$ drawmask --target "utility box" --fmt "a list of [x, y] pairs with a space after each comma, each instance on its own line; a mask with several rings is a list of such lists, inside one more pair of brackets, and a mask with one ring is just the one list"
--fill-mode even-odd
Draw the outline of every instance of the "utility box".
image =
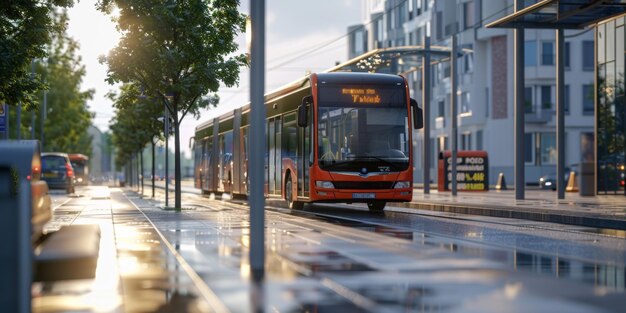
[[31, 292], [33, 253], [32, 239], [33, 229], [31, 222], [33, 216], [31, 194], [31, 180], [34, 170], [40, 163], [39, 141], [0, 141], [0, 208], [2, 216], [0, 220], [0, 236], [3, 240], [3, 244], [0, 250], [0, 299], [0, 306], [3, 312], [12, 312], [25, 313], [31, 311]]

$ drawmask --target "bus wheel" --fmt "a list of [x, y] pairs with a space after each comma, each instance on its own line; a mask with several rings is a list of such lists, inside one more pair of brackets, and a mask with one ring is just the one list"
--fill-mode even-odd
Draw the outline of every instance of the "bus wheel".
[[293, 200], [292, 183], [291, 178], [287, 178], [287, 181], [285, 185], [285, 198], [288, 204], [288, 208], [294, 210], [301, 210], [303, 207], [303, 203], [298, 201]]
[[382, 212], [384, 209], [386, 205], [386, 202], [384, 201], [371, 201], [373, 202], [368, 202], [367, 205], [370, 212]]

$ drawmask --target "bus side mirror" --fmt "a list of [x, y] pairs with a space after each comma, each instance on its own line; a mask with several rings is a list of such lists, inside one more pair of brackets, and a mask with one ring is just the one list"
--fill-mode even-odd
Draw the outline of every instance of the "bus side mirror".
[[308, 125], [308, 106], [312, 101], [311, 102], [312, 98], [311, 96], [304, 96], [301, 104], [298, 108], [298, 118], [297, 123], [299, 127], [307, 127]]
[[422, 129], [424, 125], [423, 120], [423, 110], [419, 107], [417, 101], [411, 97], [410, 102], [413, 114], [413, 123], [414, 129]]

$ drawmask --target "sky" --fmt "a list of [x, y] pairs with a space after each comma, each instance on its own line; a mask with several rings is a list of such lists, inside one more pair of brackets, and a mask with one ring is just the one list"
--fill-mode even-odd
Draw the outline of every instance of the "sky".
[[[309, 70], [313, 72], [322, 71], [347, 60], [348, 52], [346, 35], [348, 26], [362, 23], [362, 0], [318, 0], [314, 1], [294, 0], [267, 0], [266, 5], [266, 93], [301, 77]], [[98, 62], [98, 56], [107, 54], [109, 50], [115, 47], [121, 35], [116, 31], [114, 22], [107, 16], [95, 9], [95, 1], [83, 0], [75, 4], [68, 12], [70, 19], [68, 26], [68, 34], [79, 42], [82, 61], [86, 68], [86, 73], [82, 86], [83, 90], [95, 89], [94, 98], [88, 102], [89, 109], [96, 114], [92, 123], [102, 131], [108, 130], [108, 125], [114, 114], [111, 101], [105, 97], [109, 91], [117, 91], [116, 86], [112, 86], [105, 82], [107, 67]], [[228, 88], [224, 87], [219, 89], [220, 103], [217, 108], [203, 110], [198, 121], [192, 116], [186, 116], [181, 125], [181, 150], [189, 157], [190, 153], [187, 143], [193, 135], [195, 127], [202, 122], [241, 106], [249, 101], [249, 78], [247, 69], [241, 69], [239, 87]], [[236, 39], [242, 53], [246, 52], [245, 37], [243, 34]], [[249, 15], [249, 0], [243, 0], [240, 6], [240, 11]], [[173, 147], [173, 137], [169, 141]]]

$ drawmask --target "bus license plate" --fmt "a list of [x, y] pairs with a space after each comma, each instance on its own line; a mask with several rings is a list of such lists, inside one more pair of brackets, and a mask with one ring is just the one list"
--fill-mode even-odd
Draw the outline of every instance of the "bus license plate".
[[353, 199], [375, 199], [375, 193], [353, 193], [352, 196]]

